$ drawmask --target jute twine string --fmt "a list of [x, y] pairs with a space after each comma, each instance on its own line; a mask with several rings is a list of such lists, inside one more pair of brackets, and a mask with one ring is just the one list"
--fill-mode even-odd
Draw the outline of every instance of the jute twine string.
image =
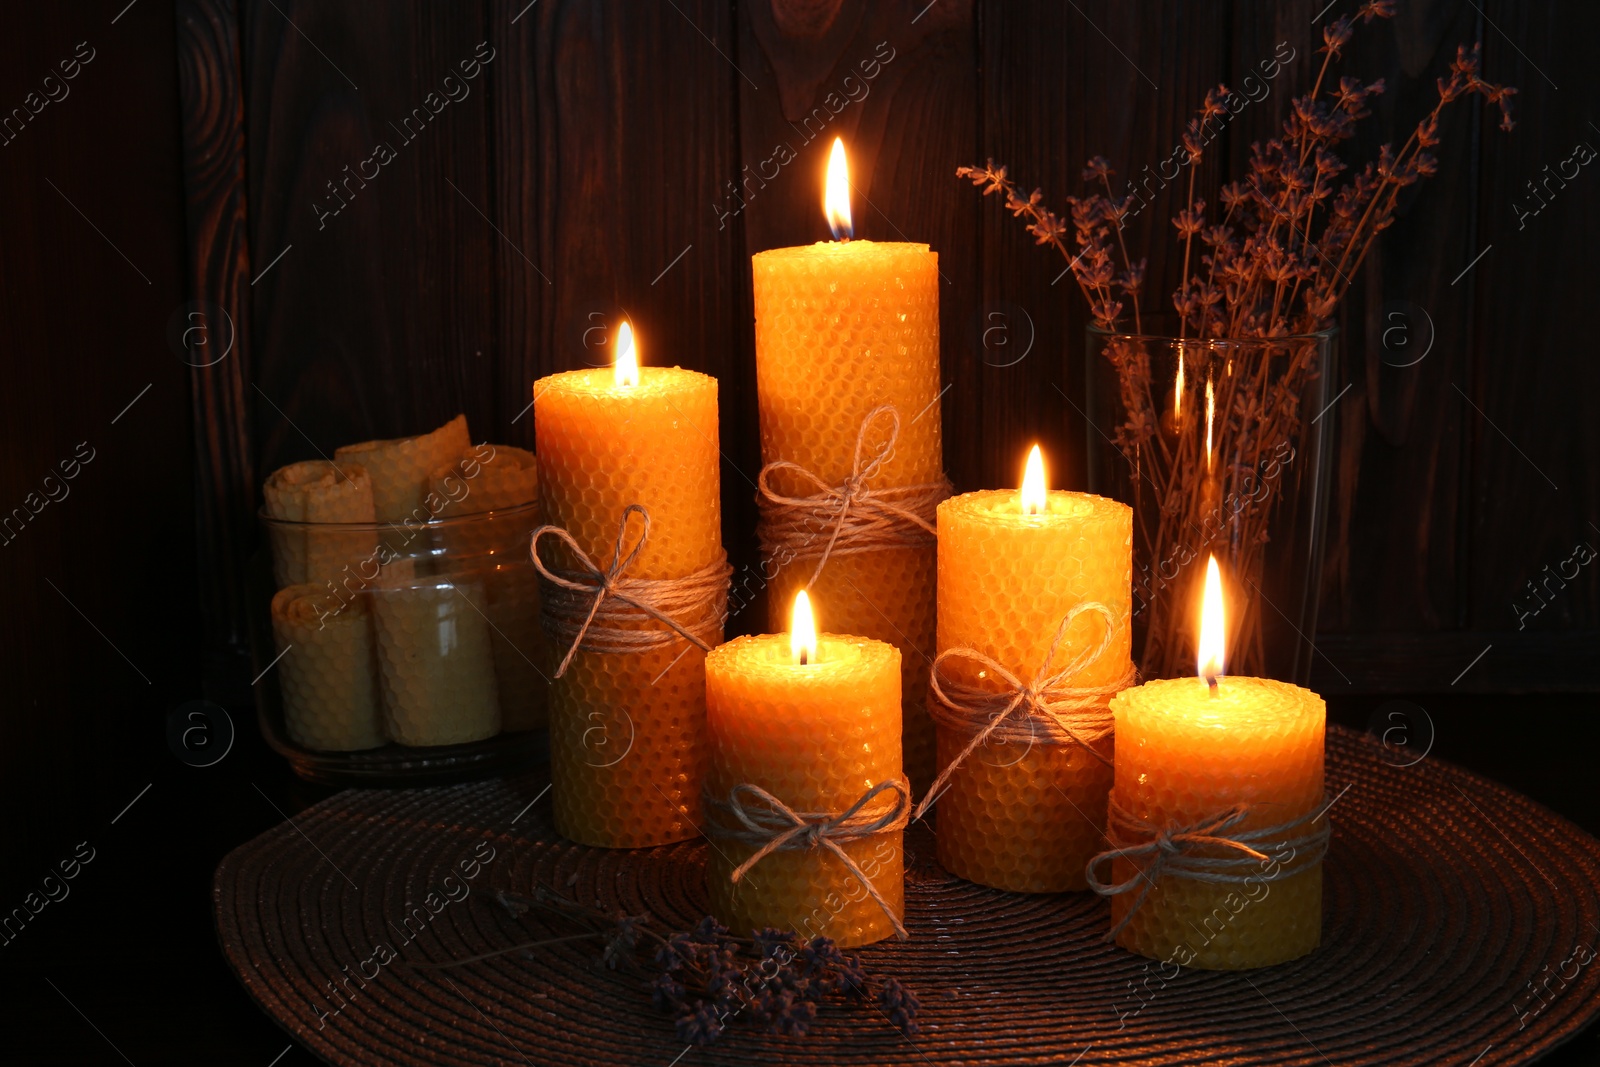
[[[971, 647], [954, 647], [939, 653], [931, 668], [929, 714], [938, 725], [972, 734], [965, 748], [943, 769], [918, 806], [913, 817], [920, 819], [937, 799], [953, 774], [979, 747], [991, 741], [1057, 745], [1078, 744], [1108, 767], [1112, 761], [1098, 750], [1097, 744], [1113, 733], [1114, 718], [1107, 705], [1109, 698], [1137, 680], [1131, 661], [1122, 677], [1100, 686], [1070, 686], [1065, 683], [1096, 662], [1109, 648], [1115, 635], [1114, 614], [1103, 604], [1091, 601], [1077, 604], [1063, 617], [1032, 680], [1025, 681], [993, 658]], [[1104, 624], [1097, 644], [1083, 648], [1067, 665], [1055, 670], [1052, 665], [1072, 621], [1088, 612], [1099, 616]], [[941, 675], [941, 667], [957, 658], [973, 662], [1003, 687], [995, 690]]]
[[[899, 939], [909, 937], [899, 916], [852, 857], [840, 846], [885, 832], [903, 829], [908, 824], [911, 802], [909, 781], [903, 777], [879, 782], [841, 813], [797, 812], [769, 792], [751, 783], [736, 784], [725, 799], [708, 795], [703, 798], [706, 809], [713, 817], [707, 825], [711, 835], [758, 849], [732, 872], [731, 881], [736, 884], [756, 865], [774, 852], [824, 849], [832, 853], [861, 884], [891, 922]], [[893, 793], [892, 801], [887, 808], [868, 808], [883, 793]]]
[[[1240, 804], [1187, 824], [1158, 825], [1138, 818], [1117, 805], [1113, 797], [1108, 809], [1108, 849], [1091, 858], [1086, 869], [1088, 885], [1097, 894], [1108, 897], [1138, 890], [1138, 896], [1105, 938], [1108, 942], [1117, 936], [1163, 876], [1222, 885], [1242, 885], [1253, 880], [1265, 883], [1281, 881], [1320, 861], [1327, 852], [1332, 827], [1324, 817], [1331, 804], [1324, 802], [1308, 813], [1282, 823], [1253, 830], [1236, 830], [1252, 811], [1250, 804]], [[1099, 866], [1120, 858], [1135, 861], [1134, 876], [1117, 883], [1106, 883], [1097, 876]], [[1267, 873], [1262, 866], [1278, 859], [1277, 870]], [[1287, 850], [1288, 860], [1279, 859]]]
[[[900, 487], [868, 488], [867, 483], [878, 474], [893, 450], [901, 428], [900, 417], [893, 405], [880, 405], [867, 414], [860, 426], [854, 448], [852, 472], [841, 486], [829, 486], [807, 468], [789, 461], [768, 462], [758, 474], [758, 537], [765, 558], [785, 561], [816, 558], [817, 562], [808, 583], [815, 583], [831, 556], [934, 544], [936, 508], [954, 490], [949, 480]], [[777, 492], [770, 479], [779, 472], [789, 472], [816, 489], [811, 495], [795, 497]], [[886, 443], [869, 458], [867, 444], [872, 425], [886, 417], [891, 428]], [[817, 532], [832, 527], [825, 545], [819, 548]]]
[[[541, 613], [545, 627], [555, 641], [569, 645], [554, 677], [561, 678], [578, 650], [613, 654], [649, 651], [681, 638], [708, 652], [711, 646], [702, 635], [713, 634], [723, 619], [732, 570], [720, 548], [716, 560], [686, 576], [661, 580], [623, 577], [646, 543], [652, 523], [647, 509], [637, 503], [624, 508], [609, 568], [599, 568], [567, 530], [547, 523], [533, 531], [530, 547], [533, 562], [542, 578]], [[570, 571], [553, 569], [542, 560], [537, 546], [543, 537], [553, 537], [565, 543], [582, 570]], [[624, 552], [629, 519], [636, 514], [643, 520], [643, 529], [631, 550]], [[653, 621], [667, 628], [640, 627]]]

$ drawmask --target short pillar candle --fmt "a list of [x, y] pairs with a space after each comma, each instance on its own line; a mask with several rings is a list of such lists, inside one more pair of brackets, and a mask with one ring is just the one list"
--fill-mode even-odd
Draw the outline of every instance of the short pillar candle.
[[[844, 947], [878, 941], [894, 933], [894, 922], [847, 865], [827, 848], [778, 850], [762, 858], [735, 885], [731, 875], [757, 852], [759, 845], [723, 835], [718, 828], [739, 825], [720, 809], [737, 785], [755, 785], [798, 813], [842, 814], [876, 786], [902, 779], [900, 651], [882, 641], [822, 633], [805, 663], [798, 662], [790, 634], [740, 637], [713, 650], [705, 659], [709, 749], [707, 879], [712, 912], [742, 937], [768, 926], [807, 937], [828, 936]], [[895, 916], [903, 916], [903, 829], [889, 829], [840, 844]], [[896, 796], [886, 789], [862, 808], [867, 815], [890, 811]]]
[[[1121, 692], [1112, 701], [1116, 734], [1115, 779], [1111, 805], [1139, 823], [1171, 832], [1211, 824], [1230, 811], [1238, 813], [1232, 824], [1208, 833], [1241, 839], [1265, 859], [1254, 859], [1234, 846], [1196, 845], [1193, 855], [1228, 860], [1227, 882], [1166, 873], [1150, 879], [1154, 856], [1119, 857], [1109, 863], [1111, 880], [1131, 887], [1112, 896], [1112, 919], [1118, 945], [1145, 957], [1202, 969], [1233, 970], [1267, 966], [1301, 957], [1320, 945], [1322, 858], [1328, 825], [1323, 817], [1325, 703], [1319, 695], [1289, 683], [1248, 677], [1221, 677], [1220, 651], [1208, 676], [1157, 680]], [[1214, 558], [1208, 568], [1208, 583], [1220, 590]]]

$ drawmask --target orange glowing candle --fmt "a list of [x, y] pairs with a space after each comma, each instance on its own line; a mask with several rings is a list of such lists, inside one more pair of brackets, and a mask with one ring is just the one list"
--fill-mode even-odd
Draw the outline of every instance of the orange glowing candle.
[[[1207, 565], [1195, 678], [1156, 680], [1120, 693], [1111, 703], [1116, 722], [1114, 806], [1146, 824], [1164, 827], [1194, 826], [1238, 806], [1245, 814], [1228, 835], [1295, 824], [1316, 812], [1323, 801], [1325, 706], [1318, 694], [1275, 680], [1223, 676], [1225, 620], [1220, 574], [1214, 556]], [[1112, 864], [1113, 883], [1133, 879], [1137, 889], [1112, 896], [1113, 923], [1123, 923], [1116, 942], [1141, 956], [1204, 969], [1241, 969], [1266, 966], [1298, 958], [1318, 946], [1321, 932], [1321, 847], [1283, 848], [1281, 840], [1254, 840], [1249, 843], [1267, 858], [1228, 885], [1167, 874], [1146, 887], [1139, 881], [1151, 858], [1116, 858]], [[1326, 823], [1310, 820], [1272, 838], [1290, 838]], [[1212, 849], [1203, 855], [1238, 856], [1238, 851]]]
[[[1087, 494], [1047, 490], [1042, 458], [1036, 446], [1030, 455], [1021, 490], [971, 492], [944, 501], [938, 507], [938, 650], [972, 649], [1026, 683], [1048, 662], [1057, 670], [1099, 644], [1110, 618], [1111, 635], [1103, 653], [1061, 684], [1075, 688], [1108, 687], [1131, 679], [1131, 509], [1124, 504]], [[948, 871], [973, 882], [1020, 892], [1053, 892], [1085, 888], [1085, 864], [1102, 846], [1112, 747], [1108, 737], [1092, 746], [1021, 741], [987, 741], [957, 766], [936, 802], [938, 859]], [[1003, 689], [994, 671], [972, 657], [951, 655], [940, 664], [940, 675], [980, 689]], [[938, 765], [945, 768], [969, 745], [972, 731], [942, 724], [938, 728]], [[1057, 632], [1068, 612], [1083, 604], [1101, 604], [1108, 613], [1082, 612], [1057, 640]], [[1111, 695], [1097, 697], [1100, 710]]]
[[[611, 566], [625, 508], [637, 503], [649, 511], [650, 535], [624, 573], [628, 578], [667, 579], [686, 576], [721, 560], [717, 380], [692, 370], [638, 365], [634, 334], [625, 322], [618, 332], [616, 366], [567, 372], [539, 379], [534, 388], [540, 505], [544, 522], [564, 528], [601, 569]], [[704, 652], [679, 639], [659, 648], [634, 652], [577, 651], [565, 675], [551, 682], [549, 715], [555, 825], [564, 836], [585, 844], [612, 847], [652, 846], [697, 836], [704, 762]], [[564, 545], [542, 541], [541, 556], [564, 570], [576, 567]], [[643, 533], [641, 522], [633, 521], [622, 551], [625, 557]], [[720, 624], [708, 643], [721, 640]]]
[[[889, 644], [865, 638], [816, 633], [806, 593], [796, 596], [791, 633], [741, 637], [715, 648], [705, 659], [709, 754], [707, 796], [726, 799], [739, 784], [756, 785], [798, 813], [843, 813], [873, 787], [902, 778], [900, 652]], [[768, 926], [795, 932], [807, 939], [824, 934], [846, 947], [878, 941], [893, 933], [893, 922], [846, 864], [826, 849], [775, 851], [759, 860], [736, 885], [731, 874], [758, 850], [754, 844], [721, 838], [715, 829], [708, 830], [707, 876], [712, 912], [736, 933], [744, 936]], [[896, 916], [903, 914], [903, 830], [891, 829], [840, 844]], [[865, 811], [888, 810], [895, 799], [887, 790], [870, 802]]]
[[[825, 210], [837, 240], [760, 252], [753, 257], [757, 376], [763, 463], [793, 462], [830, 487], [842, 486], [854, 473], [857, 439], [870, 412], [885, 404], [899, 416], [899, 438], [862, 484], [874, 490], [939, 483], [943, 479], [940, 406], [938, 257], [926, 244], [853, 240], [843, 142], [835, 142], [825, 188]], [[774, 551], [769, 624], [780, 629], [796, 590], [808, 587], [828, 606], [830, 620], [840, 630], [889, 642], [902, 650], [906, 769], [914, 783], [924, 788], [933, 773], [933, 732], [925, 710], [927, 672], [935, 636], [935, 551], [930, 537], [925, 544], [832, 554], [815, 585], [809, 582], [832, 528], [820, 522], [813, 542], [800, 551]], [[779, 491], [798, 497], [816, 492], [816, 487], [786, 471], [775, 478]], [[870, 457], [888, 440], [888, 419], [872, 427], [865, 442]]]

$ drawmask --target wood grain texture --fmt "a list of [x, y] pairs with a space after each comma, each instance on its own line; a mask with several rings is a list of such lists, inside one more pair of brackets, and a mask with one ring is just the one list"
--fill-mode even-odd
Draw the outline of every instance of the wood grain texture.
[[[252, 265], [252, 389], [257, 432], [256, 480], [285, 462], [328, 454], [344, 443], [423, 432], [464, 411], [478, 441], [496, 411], [493, 276], [495, 234], [479, 213], [492, 205], [489, 159], [489, 93], [480, 45], [489, 35], [481, 13], [470, 7], [273, 2], [249, 2], [245, 10]], [[466, 78], [462, 64], [480, 63], [477, 78]]]
[[[631, 320], [646, 364], [684, 366], [711, 374], [720, 380], [727, 539], [748, 538], [752, 521], [737, 504], [747, 497], [736, 468], [748, 469], [750, 433], [745, 412], [754, 372], [738, 339], [750, 296], [730, 275], [735, 231], [720, 224], [713, 207], [720, 184], [737, 171], [732, 18], [728, 5], [703, 1], [630, 5], [498, 1], [490, 6], [490, 27], [505, 54], [494, 73], [496, 126], [495, 194], [505, 239], [495, 241], [495, 271], [504, 359], [499, 386], [500, 424], [507, 425], [532, 399], [532, 383], [543, 374], [612, 362], [612, 332], [624, 316]], [[514, 437], [531, 441], [531, 415], [518, 420]]]
[[[1460, 382], [1475, 406], [1453, 391], [1445, 401], [1462, 419], [1472, 468], [1462, 540], [1470, 546], [1463, 625], [1473, 629], [1511, 629], [1541, 636], [1600, 625], [1600, 457], [1600, 380], [1587, 289], [1595, 276], [1590, 260], [1600, 229], [1600, 138], [1588, 76], [1593, 72], [1592, 43], [1600, 33], [1600, 9], [1592, 5], [1556, 6], [1483, 3], [1485, 64], [1491, 77], [1518, 85], [1518, 129], [1508, 137], [1486, 128], [1483, 138], [1483, 194], [1476, 205], [1480, 243], [1493, 246], [1474, 271], [1477, 340], [1470, 380]], [[1580, 143], [1586, 147], [1592, 162], [1580, 165], [1573, 157]], [[1582, 564], [1581, 544], [1593, 562]]]
[[[179, 0], [176, 7], [178, 74], [182, 101], [184, 180], [191, 301], [181, 324], [185, 334], [200, 340], [191, 374], [196, 454], [199, 566], [204, 574], [243, 574], [255, 536], [254, 444], [251, 435], [251, 403], [246, 394], [250, 337], [248, 217], [245, 190], [242, 61], [234, 0]], [[207, 581], [201, 588], [207, 658], [235, 664], [247, 657], [247, 607], [240, 582]], [[207, 672], [212, 680], [226, 676], [221, 669]]]

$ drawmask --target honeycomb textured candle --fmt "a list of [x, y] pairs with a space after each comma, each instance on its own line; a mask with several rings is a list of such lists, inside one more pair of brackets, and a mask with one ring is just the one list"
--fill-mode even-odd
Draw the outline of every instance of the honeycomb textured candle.
[[[900, 721], [900, 651], [884, 642], [822, 634], [816, 663], [794, 665], [787, 634], [739, 638], [713, 650], [705, 659], [710, 766], [706, 786], [712, 796], [726, 798], [733, 786], [748, 782], [766, 790], [797, 811], [842, 813], [873, 785], [902, 776]], [[713, 839], [707, 851], [707, 878], [712, 910], [736, 934], [745, 935], [768, 926], [794, 931], [807, 938], [825, 934], [845, 946], [865, 944], [891, 936], [894, 925], [839, 858], [823, 850], [774, 852], [763, 859], [735, 886], [730, 873], [754, 853], [755, 846]], [[896, 829], [841, 845], [898, 915], [903, 914], [903, 832]]]
[[[617, 387], [610, 369], [572, 371], [538, 380], [534, 392], [542, 521], [566, 529], [601, 569], [612, 563], [619, 522], [630, 503], [644, 505], [651, 517], [650, 535], [626, 575], [635, 578], [676, 578], [696, 572], [722, 558], [716, 379], [676, 368], [643, 367], [637, 386]], [[617, 654], [578, 651], [564, 676], [551, 682], [549, 711], [555, 823], [561, 834], [580, 843], [609, 847], [641, 847], [697, 837], [704, 763], [704, 652], [681, 641], [648, 652]], [[579, 569], [564, 547], [547, 538], [548, 564], [562, 571]], [[557, 661], [566, 649], [551, 649]]]
[[[937, 254], [924, 245], [857, 240], [764, 251], [753, 256], [758, 385], [763, 462], [791, 461], [809, 470], [829, 486], [840, 486], [851, 475], [855, 442], [864, 419], [877, 405], [893, 405], [902, 424], [895, 448], [867, 485], [868, 489], [934, 483], [942, 478]], [[811, 593], [825, 607], [828, 628], [887, 641], [902, 649], [905, 765], [915, 787], [926, 787], [933, 773], [933, 731], [924, 706], [935, 631], [935, 551], [930, 545], [833, 557]], [[817, 559], [779, 560], [769, 599], [771, 628], [784, 629], [795, 591], [806, 586]], [[780, 478], [780, 491], [803, 496], [815, 487]], [[819, 552], [830, 531], [819, 531]]]
[[[1111, 644], [1101, 657], [1064, 683], [1078, 688], [1111, 685], [1130, 672], [1131, 508], [1097, 496], [1050, 491], [1046, 514], [1022, 515], [1016, 490], [969, 493], [943, 501], [938, 510], [938, 649], [969, 647], [991, 657], [1027, 683], [1040, 668], [1063, 617], [1081, 602], [1099, 602], [1115, 619]], [[937, 804], [937, 855], [945, 869], [967, 880], [1012, 891], [1049, 892], [1085, 889], [1085, 863], [1101, 848], [1112, 769], [1082, 746], [995, 742], [978, 748], [956, 771]], [[1082, 614], [1072, 623], [1051, 661], [1057, 669], [1099, 642], [1104, 625], [1099, 615]], [[941, 768], [965, 748], [971, 734], [940, 726], [938, 755]], [[940, 670], [968, 683], [978, 683], [976, 664], [953, 657]], [[1099, 751], [1109, 758], [1112, 746], [1102, 741]]]
[[316, 751], [348, 751], [376, 747], [385, 743], [369, 612], [363, 597], [343, 603], [321, 584], [307, 583], [278, 590], [271, 603], [272, 628], [279, 655], [279, 676], [286, 730], [295, 743]]
[[[1223, 677], [1214, 698], [1200, 678], [1161, 679], [1122, 692], [1111, 702], [1116, 719], [1115, 800], [1134, 817], [1159, 825], [1190, 823], [1242, 803], [1254, 809], [1239, 831], [1283, 824], [1316, 808], [1323, 799], [1325, 708], [1322, 698], [1304, 689], [1271, 680]], [[1289, 877], [1248, 887], [1162, 877], [1119, 934], [1118, 944], [1143, 956], [1206, 969], [1240, 969], [1265, 966], [1301, 957], [1321, 943], [1321, 863], [1297, 863], [1285, 856]], [[1112, 898], [1113, 922], [1120, 922], [1138, 894], [1130, 892]], [[1111, 873], [1116, 881], [1135, 876], [1134, 861], [1117, 860]]]

